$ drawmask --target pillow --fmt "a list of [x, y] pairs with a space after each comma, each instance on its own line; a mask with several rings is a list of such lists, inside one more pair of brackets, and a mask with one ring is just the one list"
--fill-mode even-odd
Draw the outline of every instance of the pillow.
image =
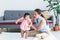
[[44, 11], [43, 13], [42, 11], [42, 15], [47, 19], [50, 18], [49, 12], [48, 11]]

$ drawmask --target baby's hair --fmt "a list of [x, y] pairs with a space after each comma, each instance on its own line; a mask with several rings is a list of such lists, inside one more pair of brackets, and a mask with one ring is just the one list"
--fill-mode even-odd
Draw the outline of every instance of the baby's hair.
[[24, 14], [24, 18], [28, 15], [30, 15], [28, 12]]

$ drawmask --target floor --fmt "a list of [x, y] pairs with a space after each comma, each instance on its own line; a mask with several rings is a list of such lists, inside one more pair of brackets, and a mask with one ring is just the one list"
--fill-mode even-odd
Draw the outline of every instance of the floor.
[[[13, 33], [9, 32], [2, 32], [0, 35], [0, 40], [32, 40], [34, 38], [32, 37], [28, 37], [28, 39], [24, 39], [26, 38], [22, 39], [24, 38], [20, 38], [20, 33], [16, 32], [18, 33], [14, 32], [15, 33], [11, 32]], [[52, 34], [59, 40], [60, 38], [60, 31], [53, 31]]]
[[52, 34], [59, 40], [60, 40], [60, 31], [53, 31]]
[[[15, 33], [7, 32], [2, 32], [2, 34], [0, 34], [0, 40], [23, 40], [23, 37], [22, 39], [20, 36], [20, 33], [17, 33], [13, 32]], [[31, 37], [27, 38], [29, 39], [25, 39], [24, 37], [24, 40], [32, 40], [33, 37], [29, 38]]]

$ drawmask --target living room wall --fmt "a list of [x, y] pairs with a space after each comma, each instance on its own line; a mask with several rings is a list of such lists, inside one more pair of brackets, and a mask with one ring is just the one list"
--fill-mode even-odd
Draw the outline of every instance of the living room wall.
[[48, 5], [48, 2], [47, 1], [39, 0], [0, 0], [0, 16], [3, 16], [4, 14], [4, 10], [33, 10], [37, 8], [39, 8], [43, 10], [47, 10], [49, 8], [46, 8], [46, 5]]

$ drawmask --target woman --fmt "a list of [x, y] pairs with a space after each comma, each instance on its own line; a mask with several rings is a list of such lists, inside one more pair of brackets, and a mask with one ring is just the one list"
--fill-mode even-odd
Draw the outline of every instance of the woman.
[[42, 32], [48, 32], [49, 30], [47, 26], [46, 21], [44, 17], [41, 13], [41, 10], [39, 9], [35, 9], [34, 12], [33, 19], [32, 17], [32, 22], [36, 22], [35, 26], [37, 29], [37, 31]]
[[[40, 40], [40, 38], [44, 37], [42, 38], [45, 39], [46, 37], [46, 40], [57, 40], [55, 36], [53, 35], [52, 34], [49, 30], [49, 26], [48, 28], [46, 21], [44, 17], [41, 13], [41, 10], [39, 9], [35, 9], [34, 12], [33, 19], [32, 17], [32, 22], [36, 22], [35, 26], [37, 29], [38, 33], [42, 32], [41, 33], [43, 34], [36, 34], [36, 38]], [[34, 38], [33, 40], [35, 40]], [[47, 38], [47, 36], [48, 36], [48, 37]]]

